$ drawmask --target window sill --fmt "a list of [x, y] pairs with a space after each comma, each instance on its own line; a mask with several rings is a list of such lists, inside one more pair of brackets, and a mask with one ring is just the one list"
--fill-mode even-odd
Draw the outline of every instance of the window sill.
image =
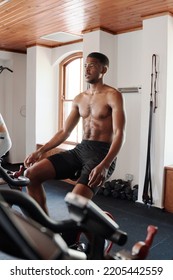
[[[60, 151], [73, 149], [76, 145], [72, 144], [71, 144], [62, 143], [62, 144], [55, 148], [54, 148], [46, 153], [46, 158], [47, 156], [47, 155], [51, 155], [56, 153]], [[37, 149], [41, 147], [42, 146], [44, 145], [42, 144], [38, 144], [36, 145]]]

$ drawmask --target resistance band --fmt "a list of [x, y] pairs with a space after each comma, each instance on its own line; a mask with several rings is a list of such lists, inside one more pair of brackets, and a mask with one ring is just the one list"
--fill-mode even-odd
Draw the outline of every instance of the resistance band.
[[0, 74], [4, 71], [2, 70], [7, 70], [11, 72], [12, 72], [14, 71], [7, 67], [0, 66]]
[[153, 112], [154, 114], [157, 107], [157, 80], [158, 76], [157, 65], [157, 57], [154, 53], [152, 56], [152, 64], [151, 83], [150, 103], [149, 120], [148, 140], [146, 167], [145, 177], [144, 182], [143, 194], [142, 198], [144, 203], [152, 205], [153, 203], [152, 187], [151, 168], [151, 146], [152, 126], [152, 122]]

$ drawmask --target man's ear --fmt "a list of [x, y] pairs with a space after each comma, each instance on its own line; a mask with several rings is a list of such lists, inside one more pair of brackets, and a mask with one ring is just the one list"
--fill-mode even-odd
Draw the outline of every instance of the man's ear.
[[107, 72], [108, 68], [107, 66], [103, 66], [102, 73], [103, 74], [105, 74]]

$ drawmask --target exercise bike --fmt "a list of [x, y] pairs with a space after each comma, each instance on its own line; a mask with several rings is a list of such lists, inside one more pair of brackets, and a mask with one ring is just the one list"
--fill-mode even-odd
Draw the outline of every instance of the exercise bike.
[[[0, 189], [1, 200], [0, 203], [0, 241], [0, 249], [9, 254], [20, 258], [29, 259], [145, 259], [147, 256], [155, 235], [157, 231], [156, 227], [150, 225], [147, 230], [147, 236], [145, 242], [137, 242], [133, 247], [131, 252], [124, 249], [114, 253], [105, 252], [105, 239], [119, 246], [124, 246], [127, 240], [127, 233], [120, 230], [118, 225], [93, 202], [78, 195], [72, 193], [68, 193], [65, 198], [66, 203], [69, 211], [70, 219], [59, 221], [55, 221], [48, 217], [36, 202], [26, 194], [16, 190], [8, 189]], [[87, 250], [82, 252], [77, 249], [72, 249], [71, 242], [68, 238], [73, 232], [78, 233], [84, 232], [85, 234], [90, 236]], [[4, 177], [8, 184], [10, 176], [10, 185], [15, 185], [20, 184], [26, 185], [28, 182], [28, 178], [22, 177], [16, 178], [12, 178], [10, 174], [0, 166], [0, 174]], [[18, 214], [11, 209], [8, 205], [16, 205], [21, 208], [24, 215]]]
[[[22, 170], [15, 172], [10, 171], [3, 168], [0, 160], [0, 175], [6, 183], [10, 186], [10, 190], [0, 189], [0, 250], [18, 258], [29, 259], [142, 259], [146, 258], [155, 235], [158, 229], [153, 226], [149, 226], [147, 236], [145, 242], [137, 242], [133, 247], [131, 253], [124, 250], [110, 255], [110, 249], [105, 251], [105, 240], [109, 241], [120, 246], [126, 245], [127, 237], [127, 233], [121, 231], [115, 221], [105, 213], [93, 202], [73, 193], [68, 193], [65, 198], [69, 211], [70, 219], [62, 221], [55, 221], [48, 217], [34, 200], [23, 192], [19, 191], [23, 187], [29, 185], [29, 179], [22, 175]], [[86, 250], [78, 250], [79, 247], [72, 249], [77, 240], [73, 238], [73, 232], [76, 239], [76, 233], [79, 237], [83, 231], [89, 237]], [[15, 205], [21, 208], [23, 214], [14, 212], [10, 205]], [[6, 145], [6, 149], [0, 149], [4, 153], [10, 145]], [[7, 137], [2, 139], [9, 140], [9, 136], [7, 132]]]
[[[22, 188], [28, 185], [29, 183], [29, 179], [23, 176], [24, 167], [22, 166], [21, 165], [20, 170], [14, 172], [6, 169], [1, 166], [3, 160], [1, 157], [0, 162], [0, 176], [4, 181], [4, 183], [7, 183], [10, 188], [10, 189], [15, 190], [14, 189], [22, 191]], [[70, 229], [72, 228], [75, 233], [74, 227], [73, 229], [71, 221], [70, 221], [63, 223], [63, 229], [56, 227], [56, 232], [61, 232], [61, 234], [64, 233], [64, 237], [69, 245], [78, 248], [82, 245], [80, 241], [80, 235], [78, 232], [76, 233], [77, 237], [74, 234], [74, 237], [68, 233], [66, 233], [66, 228]], [[3, 137], [0, 139], [2, 139], [0, 143], [0, 156], [3, 156], [11, 147], [11, 141], [7, 128], [3, 119], [1, 115], [0, 117], [0, 125], [1, 123], [0, 129], [3, 133]], [[6, 199], [10, 205], [16, 204], [20, 204], [19, 205], [25, 214], [27, 213], [26, 208], [24, 211], [24, 207], [25, 205], [23, 203], [24, 199], [20, 199], [20, 195], [18, 193], [18, 196], [7, 191], [2, 191], [5, 196], [6, 194]], [[107, 242], [107, 246], [105, 246], [105, 252], [109, 252], [111, 248], [113, 243], [111, 242]], [[36, 220], [35, 213], [38, 211], [34, 211], [33, 215]], [[113, 218], [108, 212], [107, 214], [112, 218]], [[27, 206], [27, 202], [25, 202]], [[61, 225], [61, 223], [58, 224]]]
[[[19, 207], [24, 215], [30, 219], [32, 219], [38, 223], [49, 229], [55, 233], [61, 233], [61, 235], [64, 239], [68, 245], [72, 248], [78, 249], [83, 245], [80, 240], [80, 236], [81, 236], [83, 232], [87, 234], [88, 228], [74, 220], [73, 218], [68, 220], [60, 221], [56, 222], [49, 218], [35, 201], [30, 197], [24, 193], [17, 191], [19, 190], [5, 189], [0, 189], [0, 193], [3, 198], [10, 206], [15, 205]], [[16, 188], [18, 184], [25, 186], [28, 184], [28, 177], [25, 183], [25, 177], [21, 176], [17, 178], [10, 172], [6, 170], [0, 165], [0, 174], [6, 181], [10, 186], [10, 188]], [[92, 241], [93, 246], [90, 246], [90, 252], [88, 250], [88, 254], [92, 255], [92, 259], [96, 253], [95, 248], [96, 244], [96, 240], [98, 243], [98, 236], [97, 239]], [[109, 246], [105, 246], [105, 238], [104, 241], [104, 253], [107, 254], [110, 250], [110, 244], [113, 244], [113, 241], [109, 240]], [[94, 232], [91, 233], [93, 234], [89, 233], [92, 238], [96, 235]], [[102, 211], [104, 215], [108, 217], [106, 212], [105, 214], [100, 208], [99, 211]], [[99, 234], [100, 228], [98, 228], [97, 236]], [[94, 245], [94, 253], [91, 252]], [[123, 241], [116, 241], [121, 244]], [[112, 216], [108, 218], [112, 221]], [[100, 247], [98, 245], [97, 252]], [[116, 227], [118, 227], [115, 222]], [[126, 237], [126, 234], [123, 236]]]

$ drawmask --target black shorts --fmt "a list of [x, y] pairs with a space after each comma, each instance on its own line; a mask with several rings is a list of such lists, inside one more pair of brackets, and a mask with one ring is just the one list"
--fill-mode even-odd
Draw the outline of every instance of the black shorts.
[[[92, 169], [96, 166], [104, 159], [108, 152], [111, 144], [107, 143], [98, 141], [84, 140], [73, 149], [68, 151], [61, 152], [51, 156], [47, 158], [50, 160], [54, 167], [56, 172], [56, 179], [60, 180], [61, 179], [65, 179], [69, 178], [87, 186], [89, 179], [89, 175]], [[116, 158], [112, 163], [109, 169], [106, 180], [111, 176], [115, 168]], [[96, 191], [93, 189], [94, 193]]]

